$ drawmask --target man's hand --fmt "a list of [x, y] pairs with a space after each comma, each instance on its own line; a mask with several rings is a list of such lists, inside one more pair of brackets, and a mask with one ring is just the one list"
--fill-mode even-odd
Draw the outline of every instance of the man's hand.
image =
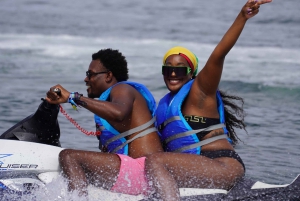
[[[47, 97], [45, 99], [51, 104], [57, 104], [64, 103], [68, 102], [68, 99], [70, 95], [70, 92], [65, 89], [60, 85], [59, 84], [50, 88], [50, 90], [46, 93]], [[59, 90], [61, 92], [58, 92], [58, 88]]]

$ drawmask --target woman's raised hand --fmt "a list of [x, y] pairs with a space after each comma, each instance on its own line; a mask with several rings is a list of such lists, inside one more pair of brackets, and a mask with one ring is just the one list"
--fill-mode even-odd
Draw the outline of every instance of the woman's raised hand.
[[248, 19], [254, 16], [259, 12], [259, 8], [261, 4], [269, 3], [273, 1], [271, 0], [248, 0], [246, 4], [243, 7], [241, 13], [242, 11], [243, 16], [244, 16]]

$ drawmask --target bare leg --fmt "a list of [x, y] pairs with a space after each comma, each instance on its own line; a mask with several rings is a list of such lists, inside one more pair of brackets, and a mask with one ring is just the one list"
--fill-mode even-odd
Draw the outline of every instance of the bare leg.
[[68, 180], [68, 185], [69, 191], [78, 190], [79, 195], [87, 195], [87, 184], [91, 183], [97, 186], [100, 186], [106, 189], [111, 189], [117, 179], [120, 167], [120, 161], [119, 157], [115, 154], [102, 153], [98, 152], [84, 151], [68, 149], [62, 150], [59, 155], [59, 162], [62, 169], [64, 175]]
[[244, 170], [242, 165], [237, 160], [230, 158], [222, 158], [210, 159], [206, 157], [192, 154], [174, 153], [157, 153], [147, 157], [146, 162], [146, 170], [149, 181], [152, 181], [155, 189], [159, 197], [163, 200], [174, 201], [180, 201], [179, 189], [184, 187], [197, 188], [215, 188], [228, 189], [234, 185], [234, 183], [244, 175]]
[[158, 198], [162, 198], [164, 200], [175, 201], [179, 201], [180, 199], [179, 189], [175, 179], [174, 179], [172, 175], [164, 164], [164, 160], [162, 159], [160, 154], [153, 154], [149, 156], [147, 156], [145, 164], [146, 172], [148, 180], [154, 182], [152, 183], [156, 193], [155, 196], [158, 196]]

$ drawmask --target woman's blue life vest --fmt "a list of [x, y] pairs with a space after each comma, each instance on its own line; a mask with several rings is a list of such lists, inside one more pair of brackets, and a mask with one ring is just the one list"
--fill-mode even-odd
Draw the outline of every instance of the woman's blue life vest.
[[[201, 150], [201, 146], [209, 143], [219, 139], [227, 139], [231, 143], [231, 139], [227, 135], [228, 132], [225, 125], [224, 107], [222, 99], [219, 90], [216, 95], [217, 101], [217, 105], [220, 118], [220, 124], [214, 125], [208, 127], [203, 129], [193, 130], [185, 119], [183, 115], [181, 110], [182, 104], [185, 99], [189, 93], [194, 80], [191, 80], [182, 87], [176, 95], [169, 93], [164, 96], [160, 101], [157, 108], [156, 113], [157, 125], [160, 137], [162, 142], [164, 146], [165, 151], [170, 152], [180, 152], [185, 153], [200, 154]], [[204, 140], [200, 142], [196, 134], [197, 133], [203, 131], [209, 131], [214, 130], [219, 128], [223, 128], [225, 135], [221, 135]]]
[[[99, 100], [104, 101], [108, 101], [109, 97], [110, 97], [110, 93], [113, 87], [119, 84], [127, 84], [135, 88], [145, 99], [150, 112], [153, 118], [148, 122], [142, 125], [122, 133], [119, 132], [114, 128], [104, 119], [96, 115], [94, 115], [96, 126], [96, 130], [101, 131], [101, 135], [96, 137], [99, 139], [99, 148], [103, 151], [111, 153], [116, 153], [121, 154], [128, 155], [128, 144], [137, 138], [142, 137], [152, 132], [157, 131], [156, 127], [147, 128], [154, 123], [156, 119], [155, 118], [156, 102], [153, 96], [149, 90], [142, 84], [129, 81], [122, 81], [124, 82], [119, 82], [109, 88], [104, 92], [103, 92], [99, 98]], [[134, 137], [127, 141], [125, 137], [137, 132], [142, 131], [143, 129], [144, 131]], [[149, 129], [144, 130], [146, 128]]]

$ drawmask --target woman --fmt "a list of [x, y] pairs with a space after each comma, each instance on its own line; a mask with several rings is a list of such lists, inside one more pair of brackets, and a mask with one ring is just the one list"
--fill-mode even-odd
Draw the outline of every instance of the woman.
[[[157, 119], [157, 125], [161, 134], [161, 138], [164, 143], [165, 151], [173, 153], [156, 153], [146, 158], [146, 169], [149, 181], [152, 181], [158, 197], [163, 200], [180, 200], [179, 195], [179, 188], [214, 188], [229, 189], [245, 174], [245, 168], [243, 162], [234, 150], [233, 145], [238, 141], [233, 128], [236, 127], [245, 129], [245, 125], [243, 121], [243, 110], [229, 100], [236, 97], [226, 96], [218, 91], [218, 87], [221, 77], [225, 57], [230, 50], [234, 45], [242, 31], [244, 26], [248, 19], [256, 15], [261, 4], [270, 2], [273, 0], [266, 0], [256, 1], [248, 0], [232, 25], [212, 53], [204, 67], [196, 77], [198, 62], [197, 57], [191, 52], [185, 48], [181, 47], [174, 47], [167, 52], [164, 57], [162, 71], [165, 83], [170, 92], [160, 102], [156, 113]], [[229, 112], [228, 107], [235, 111], [235, 115]], [[239, 120], [236, 116], [242, 117]], [[227, 107], [225, 110], [223, 104]]]

